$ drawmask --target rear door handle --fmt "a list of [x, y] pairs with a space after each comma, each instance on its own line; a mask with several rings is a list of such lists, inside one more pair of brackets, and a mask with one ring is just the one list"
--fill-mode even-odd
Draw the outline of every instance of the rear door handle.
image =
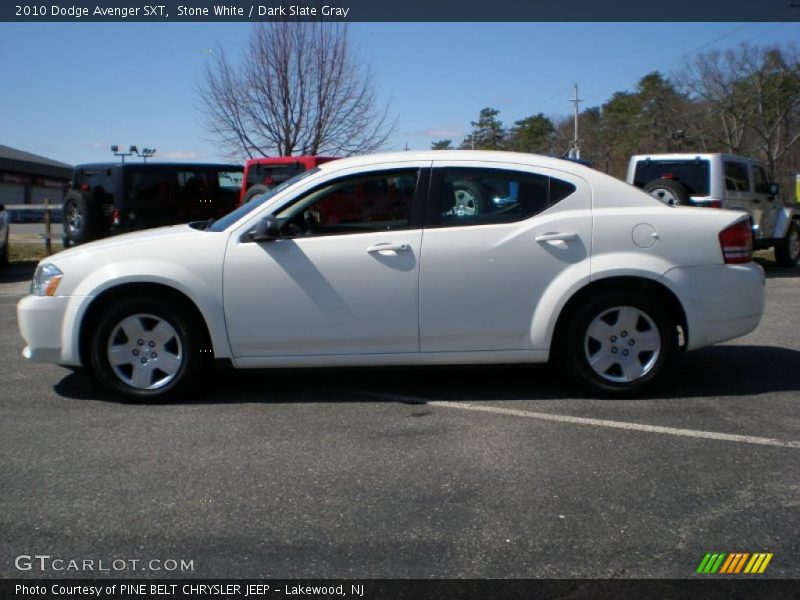
[[549, 233], [541, 235], [535, 237], [535, 241], [540, 243], [547, 242], [560, 241], [567, 242], [574, 241], [578, 239], [578, 235], [575, 233]]
[[393, 255], [399, 252], [404, 252], [410, 250], [410, 245], [405, 243], [378, 243], [367, 248], [367, 253], [378, 253], [386, 255]]

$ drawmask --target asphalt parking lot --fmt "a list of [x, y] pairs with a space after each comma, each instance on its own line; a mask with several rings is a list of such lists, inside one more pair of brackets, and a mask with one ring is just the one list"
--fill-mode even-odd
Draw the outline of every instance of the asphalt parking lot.
[[[257, 372], [218, 375], [194, 401], [168, 405], [132, 405], [108, 399], [83, 376], [55, 366], [25, 363], [14, 306], [26, 291], [31, 265], [0, 271], [0, 577], [113, 576], [165, 577], [386, 578], [693, 577], [706, 552], [774, 552], [764, 577], [800, 577], [800, 273], [768, 269], [768, 308], [761, 326], [746, 338], [686, 355], [659, 396], [633, 400], [599, 400], [586, 397], [547, 366]], [[66, 560], [127, 561], [123, 569], [103, 573], [16, 567], [19, 555], [43, 555]], [[192, 570], [164, 570], [168, 560], [192, 561]]]

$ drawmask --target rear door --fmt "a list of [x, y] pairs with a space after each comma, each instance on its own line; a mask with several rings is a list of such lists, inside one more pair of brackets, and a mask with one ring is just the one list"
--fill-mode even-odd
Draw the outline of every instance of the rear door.
[[552, 282], [568, 269], [572, 270], [571, 279], [589, 275], [591, 239], [591, 192], [588, 184], [576, 176], [553, 170], [526, 166], [487, 168], [485, 164], [465, 161], [436, 162], [423, 241], [420, 274], [420, 346], [422, 352], [450, 352], [533, 349], [531, 334], [533, 315], [542, 296]]

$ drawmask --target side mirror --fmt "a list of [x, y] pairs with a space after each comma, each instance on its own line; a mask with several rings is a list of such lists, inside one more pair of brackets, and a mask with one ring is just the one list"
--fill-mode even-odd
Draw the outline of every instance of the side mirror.
[[0, 204], [0, 212], [2, 212], [6, 209], [5, 208], [4, 204]]
[[780, 190], [780, 185], [777, 183], [770, 183], [769, 186], [769, 193], [774, 196], [777, 196]]
[[272, 241], [280, 237], [280, 227], [277, 220], [274, 215], [267, 215], [259, 221], [254, 229], [249, 234], [250, 239], [257, 242], [266, 241]]

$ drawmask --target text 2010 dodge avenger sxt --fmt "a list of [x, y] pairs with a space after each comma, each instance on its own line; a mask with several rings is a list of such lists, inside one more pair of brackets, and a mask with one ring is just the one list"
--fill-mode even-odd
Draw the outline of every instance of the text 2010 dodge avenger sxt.
[[27, 359], [87, 368], [110, 389], [132, 398], [153, 399], [184, 394], [200, 377], [211, 359], [226, 360], [238, 368], [497, 363], [538, 363], [556, 356], [576, 379], [599, 393], [625, 394], [639, 391], [655, 382], [678, 350], [690, 350], [746, 334], [758, 325], [764, 306], [764, 273], [751, 259], [752, 237], [746, 214], [729, 211], [665, 206], [640, 190], [582, 165], [529, 154], [456, 151], [389, 154], [337, 160], [307, 171], [213, 223], [195, 223], [130, 234], [74, 248], [44, 260], [37, 268], [30, 294], [18, 304], [18, 317]]

